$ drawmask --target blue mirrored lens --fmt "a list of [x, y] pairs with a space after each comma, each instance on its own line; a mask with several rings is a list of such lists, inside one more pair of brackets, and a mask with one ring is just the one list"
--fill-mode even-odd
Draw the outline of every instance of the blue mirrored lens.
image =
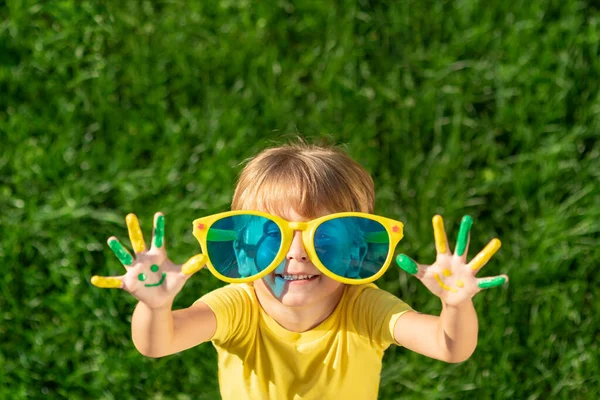
[[237, 215], [220, 219], [210, 227], [207, 237], [207, 252], [212, 264], [219, 273], [230, 278], [246, 278], [257, 274], [267, 268], [274, 260], [280, 248], [282, 237], [281, 232], [277, 224], [268, 218], [252, 215]]
[[379, 272], [385, 264], [389, 250], [389, 236], [385, 228], [381, 223], [362, 217], [340, 217], [322, 223], [316, 230], [314, 238], [314, 247], [321, 263], [330, 271], [339, 276], [351, 279], [363, 279], [371, 277]]

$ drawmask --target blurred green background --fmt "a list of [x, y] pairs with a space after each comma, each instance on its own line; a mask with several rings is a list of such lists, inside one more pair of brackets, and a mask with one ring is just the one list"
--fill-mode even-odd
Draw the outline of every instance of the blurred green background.
[[[112, 234], [126, 241], [125, 214], [135, 211], [148, 234], [155, 210], [166, 214], [169, 255], [179, 263], [200, 250], [191, 233], [192, 219], [227, 209], [241, 162], [267, 146], [299, 136], [341, 145], [373, 174], [377, 189], [377, 213], [405, 221], [406, 235], [398, 249], [425, 263], [434, 260], [431, 216], [442, 213], [452, 243], [463, 214], [474, 216], [471, 255], [496, 236], [504, 245], [480, 275], [509, 274], [510, 284], [480, 294], [474, 299], [480, 318], [480, 342], [472, 359], [460, 364], [445, 364], [396, 347], [385, 353], [380, 399], [592, 399], [600, 391], [599, 320], [600, 214], [600, 12], [595, 1], [321, 1], [73, 1], [0, 0], [0, 398], [139, 399], [218, 399], [216, 355], [210, 343], [163, 359], [147, 359], [136, 352], [130, 338], [130, 317], [136, 300], [122, 291], [97, 289], [88, 282], [91, 275], [119, 275], [124, 270], [104, 242]], [[378, 283], [424, 313], [440, 313], [440, 303], [417, 280], [392, 267]], [[221, 283], [204, 270], [190, 280], [176, 300], [176, 307], [185, 307]]]

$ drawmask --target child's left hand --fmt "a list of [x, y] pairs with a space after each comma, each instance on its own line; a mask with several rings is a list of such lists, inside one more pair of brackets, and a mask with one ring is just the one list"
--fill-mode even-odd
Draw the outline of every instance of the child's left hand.
[[492, 239], [484, 249], [467, 264], [467, 253], [469, 242], [472, 219], [469, 215], [462, 218], [457, 243], [454, 254], [450, 251], [441, 216], [437, 215], [433, 218], [434, 233], [437, 255], [435, 263], [431, 265], [418, 264], [406, 255], [401, 254], [395, 259], [399, 266], [408, 273], [413, 274], [434, 294], [439, 297], [445, 305], [456, 306], [470, 299], [481, 290], [502, 285], [508, 281], [508, 277], [504, 275], [482, 278], [476, 278], [476, 274], [490, 259], [500, 247], [501, 243], [498, 239]]

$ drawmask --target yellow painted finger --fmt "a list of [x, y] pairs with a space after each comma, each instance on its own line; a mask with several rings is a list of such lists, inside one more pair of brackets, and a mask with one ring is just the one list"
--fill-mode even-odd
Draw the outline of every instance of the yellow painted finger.
[[136, 215], [131, 213], [126, 216], [126, 222], [128, 230], [131, 243], [133, 248], [136, 253], [140, 253], [146, 250], [146, 247], [143, 236], [140, 226], [139, 221]]
[[95, 286], [101, 288], [121, 288], [123, 285], [123, 281], [117, 278], [109, 277], [93, 276], [91, 279], [91, 283]]
[[474, 257], [469, 264], [473, 271], [478, 270], [484, 266], [498, 250], [501, 246], [500, 239], [494, 238], [487, 244], [485, 248]]
[[442, 217], [439, 215], [435, 215], [432, 220], [433, 226], [436, 249], [438, 253], [446, 253], [448, 250], [448, 245], [446, 233], [445, 231]]
[[192, 257], [182, 266], [182, 273], [187, 274], [185, 275], [190, 275], [196, 272], [204, 267], [206, 261], [206, 257], [202, 254], [197, 255]]

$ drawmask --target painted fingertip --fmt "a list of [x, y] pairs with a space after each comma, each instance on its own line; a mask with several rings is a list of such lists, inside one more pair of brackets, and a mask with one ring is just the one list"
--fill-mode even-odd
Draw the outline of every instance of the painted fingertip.
[[416, 263], [409, 257], [404, 254], [401, 254], [397, 256], [396, 261], [400, 268], [409, 273], [415, 275], [418, 271], [418, 267]]
[[465, 252], [469, 238], [469, 233], [471, 229], [473, 223], [473, 219], [468, 215], [466, 215], [462, 218], [460, 226], [457, 243], [456, 252], [457, 256], [462, 256]]
[[133, 257], [129, 253], [114, 236], [108, 239], [108, 244], [111, 249], [123, 265], [128, 266], [133, 263]]
[[435, 215], [432, 219], [432, 223], [434, 231], [434, 235], [436, 247], [437, 252], [443, 254], [447, 252], [447, 241], [444, 227], [443, 223], [443, 219], [441, 215]]
[[116, 278], [96, 276], [93, 276], [90, 280], [91, 283], [95, 286], [101, 288], [122, 288], [124, 283], [120, 280]]
[[159, 248], [163, 246], [164, 242], [164, 228], [165, 222], [164, 215], [161, 213], [157, 213], [156, 216], [154, 234], [154, 243], [155, 247]]
[[133, 248], [136, 253], [142, 253], [145, 249], [145, 244], [140, 226], [139, 221], [136, 215], [131, 213], [126, 216], [126, 223], [131, 243]]
[[185, 275], [190, 275], [196, 272], [204, 267], [206, 261], [206, 257], [202, 254], [199, 254], [189, 259], [182, 267], [182, 273], [187, 274]]
[[473, 271], [479, 270], [481, 268], [489, 261], [498, 250], [501, 246], [501, 242], [498, 238], [493, 238], [488, 244], [481, 252], [474, 257], [470, 264]]
[[478, 287], [482, 289], [487, 289], [496, 287], [504, 285], [508, 280], [507, 277], [503, 276], [498, 276], [500, 277], [496, 277], [487, 279], [483, 279], [478, 283]]

